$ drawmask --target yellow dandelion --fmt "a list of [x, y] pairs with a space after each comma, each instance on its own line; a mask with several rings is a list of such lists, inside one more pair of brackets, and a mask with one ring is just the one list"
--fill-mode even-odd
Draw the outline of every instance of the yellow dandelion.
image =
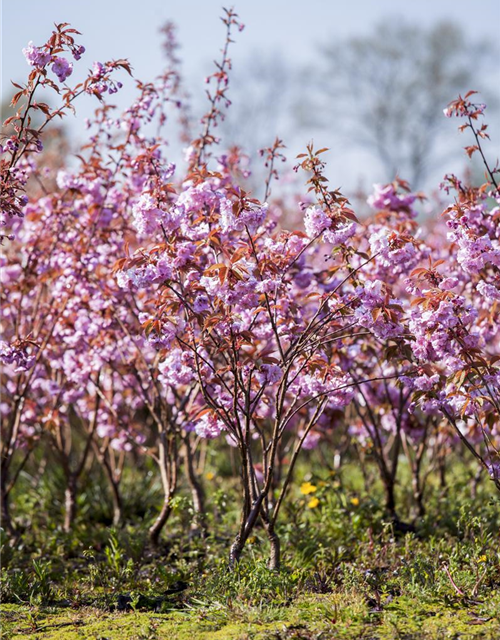
[[316, 508], [319, 504], [320, 502], [318, 498], [317, 497], [313, 497], [309, 500], [308, 505], [308, 507], [312, 509]]
[[317, 490], [317, 487], [310, 482], [308, 481], [301, 484], [300, 490], [303, 495], [307, 495], [313, 493]]
[[205, 476], [207, 480], [211, 481], [212, 480], [214, 479], [215, 475], [215, 474], [211, 472], [207, 472]]
[[478, 558], [478, 562], [481, 563], [483, 563], [487, 561], [487, 556], [483, 554], [484, 555], [482, 555]]
[[360, 502], [359, 499], [360, 498], [355, 497], [353, 498], [351, 498], [350, 503], [354, 506], [358, 506]]

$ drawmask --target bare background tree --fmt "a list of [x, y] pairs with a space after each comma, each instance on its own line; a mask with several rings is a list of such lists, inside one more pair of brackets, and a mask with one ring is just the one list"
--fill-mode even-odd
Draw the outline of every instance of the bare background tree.
[[317, 94], [322, 103], [322, 125], [328, 130], [333, 130], [353, 144], [368, 151], [382, 166], [386, 180], [392, 180], [397, 173], [409, 180], [413, 187], [421, 187], [430, 173], [443, 165], [450, 151], [442, 135], [447, 130], [442, 109], [460, 92], [464, 93], [471, 88], [481, 91], [483, 100], [488, 102], [491, 111], [495, 108], [496, 98], [485, 76], [494, 58], [494, 47], [488, 42], [474, 42], [468, 39], [461, 28], [453, 23], [443, 22], [427, 28], [408, 24], [397, 18], [379, 24], [369, 35], [352, 37], [321, 48], [321, 71], [316, 74]]
[[289, 149], [285, 154], [291, 160], [313, 136], [332, 148], [332, 156], [343, 156], [337, 181], [352, 190], [362, 178], [370, 182], [394, 179], [396, 173], [409, 181], [414, 189], [435, 184], [442, 169], [454, 157], [460, 157], [460, 145], [443, 114], [443, 108], [460, 93], [472, 88], [481, 92], [480, 99], [488, 104], [487, 119], [492, 129], [500, 134], [497, 109], [500, 93], [495, 83], [495, 47], [488, 41], [477, 42], [467, 38], [462, 28], [452, 22], [443, 22], [427, 27], [411, 25], [397, 18], [388, 18], [369, 33], [325, 44], [319, 48], [313, 67], [296, 68], [278, 56], [254, 55], [243, 68], [239, 62], [231, 76], [231, 106], [219, 132], [225, 141], [252, 150], [251, 161], [255, 184], [260, 180], [263, 164], [258, 158], [258, 149], [270, 145], [277, 133]]

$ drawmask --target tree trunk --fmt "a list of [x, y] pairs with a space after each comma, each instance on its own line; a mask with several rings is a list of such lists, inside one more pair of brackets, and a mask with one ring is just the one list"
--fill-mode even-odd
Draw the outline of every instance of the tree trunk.
[[478, 467], [477, 471], [472, 481], [471, 486], [471, 498], [474, 500], [478, 499], [477, 498], [478, 488], [483, 476], [483, 469], [480, 465], [480, 467]]
[[200, 527], [204, 536], [207, 530], [206, 528], [205, 497], [203, 488], [199, 481], [194, 468], [193, 455], [190, 446], [189, 438], [187, 438], [185, 444], [185, 458], [188, 482], [190, 486], [193, 502], [194, 511], [196, 515], [194, 522], [193, 521], [194, 528]]
[[113, 506], [113, 526], [118, 527], [122, 526], [123, 512], [121, 495], [119, 491], [118, 483], [113, 480], [110, 480]]
[[412, 485], [414, 498], [417, 506], [418, 517], [424, 517], [426, 512], [424, 504], [424, 488], [422, 485], [420, 474], [420, 470], [419, 465], [413, 469], [412, 478]]
[[151, 544], [155, 547], [157, 547], [159, 543], [159, 538], [160, 534], [170, 515], [172, 509], [171, 505], [170, 496], [167, 496], [164, 501], [161, 511], [154, 523], [149, 530], [149, 536]]
[[105, 475], [111, 488], [111, 494], [113, 509], [113, 526], [117, 527], [121, 526], [123, 514], [122, 500], [119, 488], [119, 480], [117, 481], [114, 475], [113, 470], [109, 461], [106, 457], [106, 453], [101, 451], [96, 447], [97, 458], [104, 470]]
[[5, 484], [4, 478], [2, 476], [1, 497], [1, 526], [7, 533], [12, 534], [14, 531], [10, 511], [10, 506], [9, 495], [6, 489]]
[[240, 525], [240, 529], [232, 545], [231, 546], [229, 558], [229, 565], [231, 569], [234, 569], [235, 565], [239, 560], [244, 546], [248, 538], [253, 530], [257, 520], [262, 514], [261, 510], [264, 497], [262, 494], [254, 501], [248, 513], [246, 505], [246, 500], [242, 513], [242, 517]]
[[447, 480], [446, 475], [446, 465], [445, 456], [439, 454], [438, 463], [438, 467], [440, 482], [440, 486], [442, 490], [447, 490], [448, 488]]
[[72, 528], [76, 514], [76, 483], [74, 479], [70, 479], [68, 483], [67, 487], [65, 491], [65, 513], [63, 529], [66, 533], [70, 532]]
[[267, 534], [269, 539], [270, 547], [270, 553], [268, 565], [270, 569], [275, 571], [279, 570], [280, 566], [280, 542], [279, 538], [275, 532], [273, 526], [269, 525], [267, 529]]
[[243, 544], [241, 536], [239, 533], [235, 538], [230, 548], [229, 559], [229, 566], [232, 571], [240, 559], [244, 543]]
[[389, 478], [384, 478], [385, 499], [386, 507], [387, 512], [394, 521], [398, 521], [398, 517], [396, 512], [395, 491], [394, 492], [395, 487], [394, 482]]

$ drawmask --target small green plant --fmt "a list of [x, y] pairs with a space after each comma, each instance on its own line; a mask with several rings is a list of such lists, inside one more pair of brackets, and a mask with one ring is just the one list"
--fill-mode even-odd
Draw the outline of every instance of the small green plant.
[[32, 565], [34, 574], [31, 583], [31, 595], [39, 597], [41, 600], [45, 602], [50, 600], [52, 596], [51, 573], [52, 564], [50, 560], [33, 560]]
[[131, 577], [134, 571], [134, 563], [132, 559], [127, 559], [118, 539], [116, 531], [112, 529], [109, 534], [108, 542], [105, 550], [105, 554], [111, 586], [115, 589], [122, 585], [124, 581]]
[[38, 627], [38, 621], [40, 617], [40, 612], [37, 606], [32, 605], [25, 611], [26, 618], [32, 632], [37, 631]]

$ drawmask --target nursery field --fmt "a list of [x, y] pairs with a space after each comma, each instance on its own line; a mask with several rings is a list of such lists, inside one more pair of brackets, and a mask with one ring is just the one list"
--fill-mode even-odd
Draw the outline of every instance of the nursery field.
[[[183, 79], [174, 25], [163, 26], [165, 68], [157, 78], [138, 80], [127, 58], [93, 63], [82, 82], [72, 82], [85, 51], [79, 32], [67, 23], [58, 23], [45, 44], [28, 43], [23, 51], [28, 76], [16, 89], [0, 138], [1, 280], [0, 460], [2, 637], [11, 639], [325, 640], [496, 639], [500, 637], [500, 170], [490, 145], [486, 106], [475, 91], [467, 89], [446, 104], [422, 108], [421, 122], [434, 132], [428, 108], [456, 122], [465, 145], [463, 177], [448, 172], [430, 197], [415, 189], [396, 171], [365, 194], [356, 193], [359, 210], [328, 181], [327, 150], [307, 141], [290, 166], [280, 137], [263, 149], [243, 149], [218, 137], [228, 108], [233, 74], [230, 53], [244, 26], [232, 8], [222, 13], [223, 47], [202, 92], [206, 113], [194, 118]], [[78, 147], [59, 122], [77, 110], [82, 94], [97, 106], [84, 143]], [[112, 101], [127, 82], [137, 97], [121, 112]], [[415, 176], [422, 175], [423, 152], [416, 141]], [[182, 157], [174, 156], [172, 140], [183, 147]]]

